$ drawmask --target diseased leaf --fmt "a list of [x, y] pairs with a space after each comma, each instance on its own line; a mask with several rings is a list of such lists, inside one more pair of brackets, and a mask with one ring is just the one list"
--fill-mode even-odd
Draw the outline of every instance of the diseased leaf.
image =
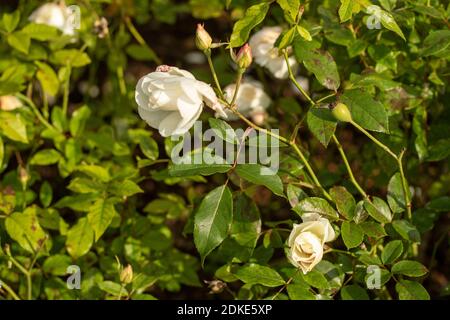
[[316, 197], [310, 197], [300, 201], [296, 207], [298, 208], [302, 215], [307, 214], [318, 214], [326, 218], [331, 220], [335, 220], [339, 218], [338, 214], [325, 199], [320, 198]]
[[336, 119], [332, 116], [331, 112], [327, 109], [317, 108], [313, 108], [308, 111], [307, 117], [307, 121], [308, 127], [313, 134], [319, 141], [324, 147], [327, 147], [336, 129], [337, 123]]
[[398, 294], [400, 300], [429, 300], [430, 298], [429, 294], [428, 293], [424, 287], [419, 283], [415, 281], [405, 280], [403, 279], [398, 282], [397, 283], [395, 287]]
[[94, 232], [87, 218], [85, 217], [79, 219], [77, 223], [67, 232], [66, 246], [67, 250], [72, 257], [76, 259], [86, 254], [90, 249], [94, 241]]

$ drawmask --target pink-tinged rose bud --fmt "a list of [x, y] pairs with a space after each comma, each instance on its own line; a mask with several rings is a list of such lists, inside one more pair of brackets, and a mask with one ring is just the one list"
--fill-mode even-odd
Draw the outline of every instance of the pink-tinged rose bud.
[[236, 63], [238, 64], [239, 68], [244, 69], [248, 68], [251, 65], [252, 61], [252, 54], [250, 46], [247, 44], [245, 44], [239, 51], [236, 57]]
[[197, 48], [200, 50], [204, 51], [210, 49], [212, 43], [212, 39], [208, 32], [204, 29], [203, 25], [199, 24], [197, 24], [196, 36], [195, 40]]

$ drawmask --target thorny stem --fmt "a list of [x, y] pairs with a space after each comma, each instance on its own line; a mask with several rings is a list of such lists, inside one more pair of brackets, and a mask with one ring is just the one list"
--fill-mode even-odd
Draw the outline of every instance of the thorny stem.
[[297, 269], [297, 270], [293, 276], [289, 278], [287, 282], [283, 285], [277, 293], [273, 296], [271, 300], [275, 300], [278, 296], [278, 295], [282, 293], [293, 280], [296, 275], [297, 275], [300, 270], [301, 269]]

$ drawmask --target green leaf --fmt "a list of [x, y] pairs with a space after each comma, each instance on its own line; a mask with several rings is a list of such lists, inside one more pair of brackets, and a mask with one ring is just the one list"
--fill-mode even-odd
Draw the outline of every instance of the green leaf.
[[88, 55], [84, 52], [82, 52], [76, 49], [63, 49], [54, 52], [51, 58], [53, 63], [60, 65], [65, 65], [63, 66], [69, 65], [72, 67], [82, 67], [90, 63], [91, 61]]
[[29, 163], [32, 165], [40, 165], [44, 166], [54, 164], [58, 162], [61, 158], [61, 154], [57, 151], [53, 149], [46, 149], [39, 151], [35, 154], [32, 157]]
[[285, 284], [285, 282], [281, 276], [276, 271], [271, 268], [253, 263], [245, 265], [237, 270], [235, 274], [237, 278], [247, 284], [253, 285], [256, 284], [260, 284], [267, 287], [277, 287]]
[[308, 274], [301, 275], [302, 277], [305, 281], [307, 283], [313, 287], [320, 289], [327, 289], [329, 288], [329, 284], [327, 279], [324, 274], [317, 270], [318, 269], [314, 269], [307, 273]]
[[360, 226], [354, 223], [355, 222], [344, 221], [342, 224], [341, 229], [341, 233], [344, 243], [348, 249], [350, 249], [359, 246], [363, 240], [364, 236], [364, 235], [363, 231]]
[[126, 47], [126, 53], [131, 57], [136, 60], [141, 61], [153, 61], [158, 60], [158, 59], [155, 53], [152, 49], [147, 46], [145, 46], [137, 44], [130, 44], [130, 45]]
[[276, 47], [280, 49], [283, 49], [291, 45], [295, 37], [297, 28], [294, 26], [288, 30], [283, 32], [282, 33], [277, 40], [275, 44]]
[[122, 197], [129, 197], [135, 194], [144, 192], [139, 186], [139, 185], [134, 182], [130, 180], [126, 180], [122, 181], [117, 181], [112, 184], [108, 190], [110, 192], [117, 196]]
[[7, 33], [10, 33], [14, 31], [17, 27], [20, 21], [20, 12], [21, 11], [17, 10], [12, 13], [4, 13], [1, 21]]
[[51, 185], [46, 181], [44, 181], [41, 186], [40, 190], [39, 195], [40, 200], [43, 206], [44, 207], [48, 207], [51, 203], [53, 196], [53, 191]]
[[405, 211], [406, 206], [402, 184], [401, 176], [399, 172], [398, 172], [392, 176], [390, 180], [388, 185], [388, 189], [387, 200], [391, 209], [393, 213], [399, 213]]
[[316, 197], [310, 197], [300, 201], [296, 207], [301, 213], [301, 215], [315, 213], [320, 215], [331, 220], [335, 220], [339, 218], [338, 214], [325, 199], [320, 198]]
[[450, 211], [450, 197], [448, 196], [444, 196], [442, 197], [436, 198], [432, 200], [426, 204], [426, 208], [430, 210], [441, 212], [445, 212]]
[[6, 112], [0, 111], [0, 134], [5, 136], [12, 140], [28, 144], [27, 132], [25, 122], [21, 115], [17, 113], [10, 112]]
[[85, 217], [79, 219], [77, 223], [67, 232], [66, 246], [67, 250], [72, 257], [76, 259], [86, 254], [90, 249], [93, 243], [94, 239], [94, 232], [89, 223], [88, 219]]
[[406, 41], [406, 39], [402, 31], [391, 14], [388, 12], [380, 8], [380, 13], [379, 18], [380, 16], [381, 23], [385, 28], [390, 30], [394, 32], [398, 35], [404, 40]]
[[338, 11], [341, 23], [351, 19], [354, 12], [353, 4], [354, 6], [354, 0], [341, 0], [341, 4]]
[[295, 284], [289, 284], [287, 287], [287, 291], [290, 299], [293, 300], [316, 300], [315, 295], [311, 292], [307, 286]]
[[392, 224], [395, 230], [399, 233], [401, 237], [409, 241], [416, 242], [420, 242], [421, 238], [419, 233], [416, 227], [409, 222], [405, 220], [394, 220]]
[[419, 283], [415, 281], [406, 280], [402, 279], [397, 283], [395, 287], [398, 294], [400, 300], [428, 300], [431, 298], [430, 297], [426, 289]]
[[447, 56], [449, 52], [450, 42], [450, 30], [438, 30], [436, 31], [431, 31], [429, 35], [424, 39], [422, 50], [420, 51], [421, 55], [426, 57], [433, 55], [438, 57], [442, 57]]
[[369, 200], [364, 200], [364, 207], [372, 218], [381, 223], [387, 223], [391, 221], [392, 219], [392, 214], [388, 206], [385, 201], [377, 197], [373, 197], [373, 198], [372, 202], [368, 201]]
[[86, 123], [89, 118], [91, 114], [91, 109], [87, 106], [85, 105], [81, 107], [74, 111], [71, 117], [69, 125], [71, 135], [74, 137], [78, 137], [82, 135], [84, 131], [86, 124]]
[[391, 264], [397, 259], [400, 257], [403, 251], [403, 244], [401, 240], [396, 240], [389, 242], [384, 248], [382, 252], [381, 257], [383, 264]]
[[26, 34], [20, 31], [19, 31], [12, 33], [8, 34], [7, 39], [8, 44], [17, 50], [23, 53], [28, 54], [29, 49], [30, 45], [30, 37]]
[[322, 85], [330, 90], [336, 91], [340, 85], [340, 79], [336, 63], [334, 59], [329, 52], [319, 49], [320, 45], [315, 41], [308, 41], [298, 37], [294, 40], [294, 53], [298, 61], [302, 62], [307, 70], [313, 73], [319, 82]]
[[199, 253], [203, 264], [206, 257], [208, 255], [219, 245], [220, 245], [227, 236], [231, 225], [233, 214], [233, 202], [231, 192], [227, 186], [223, 184], [223, 186], [218, 187], [208, 193], [201, 203], [199, 208], [195, 215], [194, 222], [194, 242]]
[[340, 186], [336, 186], [330, 189], [330, 194], [336, 204], [339, 213], [349, 220], [352, 220], [355, 212], [356, 204], [354, 197], [349, 193], [345, 187]]
[[299, 12], [300, 6], [300, 0], [277, 0], [278, 5], [283, 9], [284, 15], [285, 18], [288, 23], [293, 24], [296, 22], [297, 16]]
[[36, 211], [36, 207], [29, 207], [23, 213], [16, 212], [8, 216], [5, 220], [5, 228], [10, 237], [16, 241], [25, 250], [32, 253], [39, 251], [46, 253], [50, 250], [51, 244], [48, 239], [48, 235], [44, 231], [39, 224]]
[[257, 185], [263, 185], [269, 189], [275, 194], [279, 196], [284, 197], [283, 186], [282, 182], [279, 176], [275, 173], [270, 170], [270, 168], [262, 166], [258, 164], [238, 164], [235, 169], [237, 174], [242, 178], [248, 181]]
[[28, 23], [21, 31], [26, 34], [31, 38], [36, 40], [43, 41], [51, 40], [57, 38], [58, 34], [58, 29], [52, 26], [46, 25], [47, 24]]
[[118, 214], [115, 209], [114, 205], [115, 203], [114, 199], [110, 198], [106, 199], [100, 197], [89, 209], [87, 216], [89, 222], [94, 232], [95, 236], [95, 241], [97, 241], [103, 234], [111, 223], [114, 217]]
[[38, 72], [37, 70], [36, 76], [40, 83], [44, 91], [48, 94], [52, 96], [54, 96], [58, 93], [59, 87], [59, 80], [54, 70], [48, 65], [44, 63], [43, 62], [35, 61], [35, 63], [38, 67]]
[[229, 171], [233, 167], [228, 164], [207, 164], [203, 163], [201, 164], [175, 164], [169, 165], [169, 174], [173, 177], [184, 177], [198, 175], [207, 176], [218, 173], [224, 173]]
[[416, 261], [407, 260], [403, 260], [398, 262], [392, 266], [391, 272], [395, 274], [399, 274], [411, 277], [419, 277], [424, 275], [428, 272], [427, 268], [420, 263]]
[[251, 252], [255, 247], [261, 231], [261, 222], [259, 210], [255, 204], [248, 198], [244, 194], [240, 194], [236, 200], [236, 209], [234, 213], [233, 220], [230, 231], [230, 237], [243, 247], [248, 248]]
[[362, 229], [367, 236], [370, 237], [377, 239], [383, 237], [388, 235], [382, 225], [376, 222], [371, 221], [367, 221], [359, 224]]
[[336, 120], [328, 109], [320, 108], [311, 108], [307, 114], [307, 121], [308, 127], [313, 134], [319, 141], [324, 147], [327, 147], [332, 137], [335, 132], [337, 124]]
[[312, 41], [312, 37], [309, 31], [305, 28], [299, 25], [296, 26], [297, 31], [301, 37], [307, 41]]
[[153, 161], [157, 160], [159, 156], [159, 152], [158, 145], [154, 139], [150, 137], [146, 136], [141, 136], [139, 140], [139, 145], [144, 155], [149, 159]]
[[340, 293], [342, 300], [369, 300], [369, 297], [366, 290], [359, 286], [355, 284], [353, 285], [349, 285], [345, 286], [342, 288]]
[[99, 288], [103, 291], [114, 296], [127, 296], [128, 292], [126, 288], [125, 288], [119, 284], [111, 281], [103, 281], [98, 284]]
[[111, 178], [109, 172], [106, 168], [96, 165], [83, 165], [85, 164], [77, 166], [76, 170], [80, 171], [89, 176], [92, 178], [99, 180], [103, 182], [107, 182], [111, 180]]
[[56, 254], [49, 257], [45, 260], [42, 266], [42, 269], [44, 273], [51, 274], [57, 276], [66, 276], [67, 274], [67, 267], [69, 267], [72, 263], [71, 259], [69, 256], [60, 254]]
[[271, 3], [265, 2], [260, 3], [249, 7], [246, 11], [244, 17], [237, 21], [234, 25], [232, 34], [230, 40], [230, 47], [238, 47], [243, 45], [247, 40], [252, 29], [254, 28], [263, 21], [267, 13]]
[[226, 122], [222, 120], [214, 118], [209, 118], [208, 121], [211, 127], [217, 136], [222, 140], [228, 143], [235, 144], [239, 142], [234, 129]]
[[385, 107], [380, 102], [376, 101], [366, 92], [359, 89], [346, 91], [341, 97], [342, 102], [348, 106], [351, 112], [354, 121], [366, 129], [379, 132], [389, 132], [388, 121], [388, 116]]

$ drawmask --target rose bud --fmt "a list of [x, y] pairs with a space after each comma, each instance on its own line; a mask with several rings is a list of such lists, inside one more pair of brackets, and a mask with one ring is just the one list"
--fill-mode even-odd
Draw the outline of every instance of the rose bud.
[[204, 51], [210, 49], [212, 43], [212, 39], [208, 32], [204, 29], [203, 25], [199, 24], [197, 24], [196, 36], [195, 40], [197, 48], [200, 50]]
[[236, 62], [241, 69], [246, 69], [251, 65], [252, 61], [252, 53], [249, 44], [245, 44], [239, 51], [236, 57]]
[[339, 103], [332, 107], [332, 113], [337, 120], [344, 122], [352, 122], [352, 117], [350, 112], [348, 108], [345, 104], [341, 103]]
[[120, 278], [121, 283], [126, 284], [128, 284], [132, 282], [133, 278], [133, 270], [131, 265], [129, 264], [121, 271]]

